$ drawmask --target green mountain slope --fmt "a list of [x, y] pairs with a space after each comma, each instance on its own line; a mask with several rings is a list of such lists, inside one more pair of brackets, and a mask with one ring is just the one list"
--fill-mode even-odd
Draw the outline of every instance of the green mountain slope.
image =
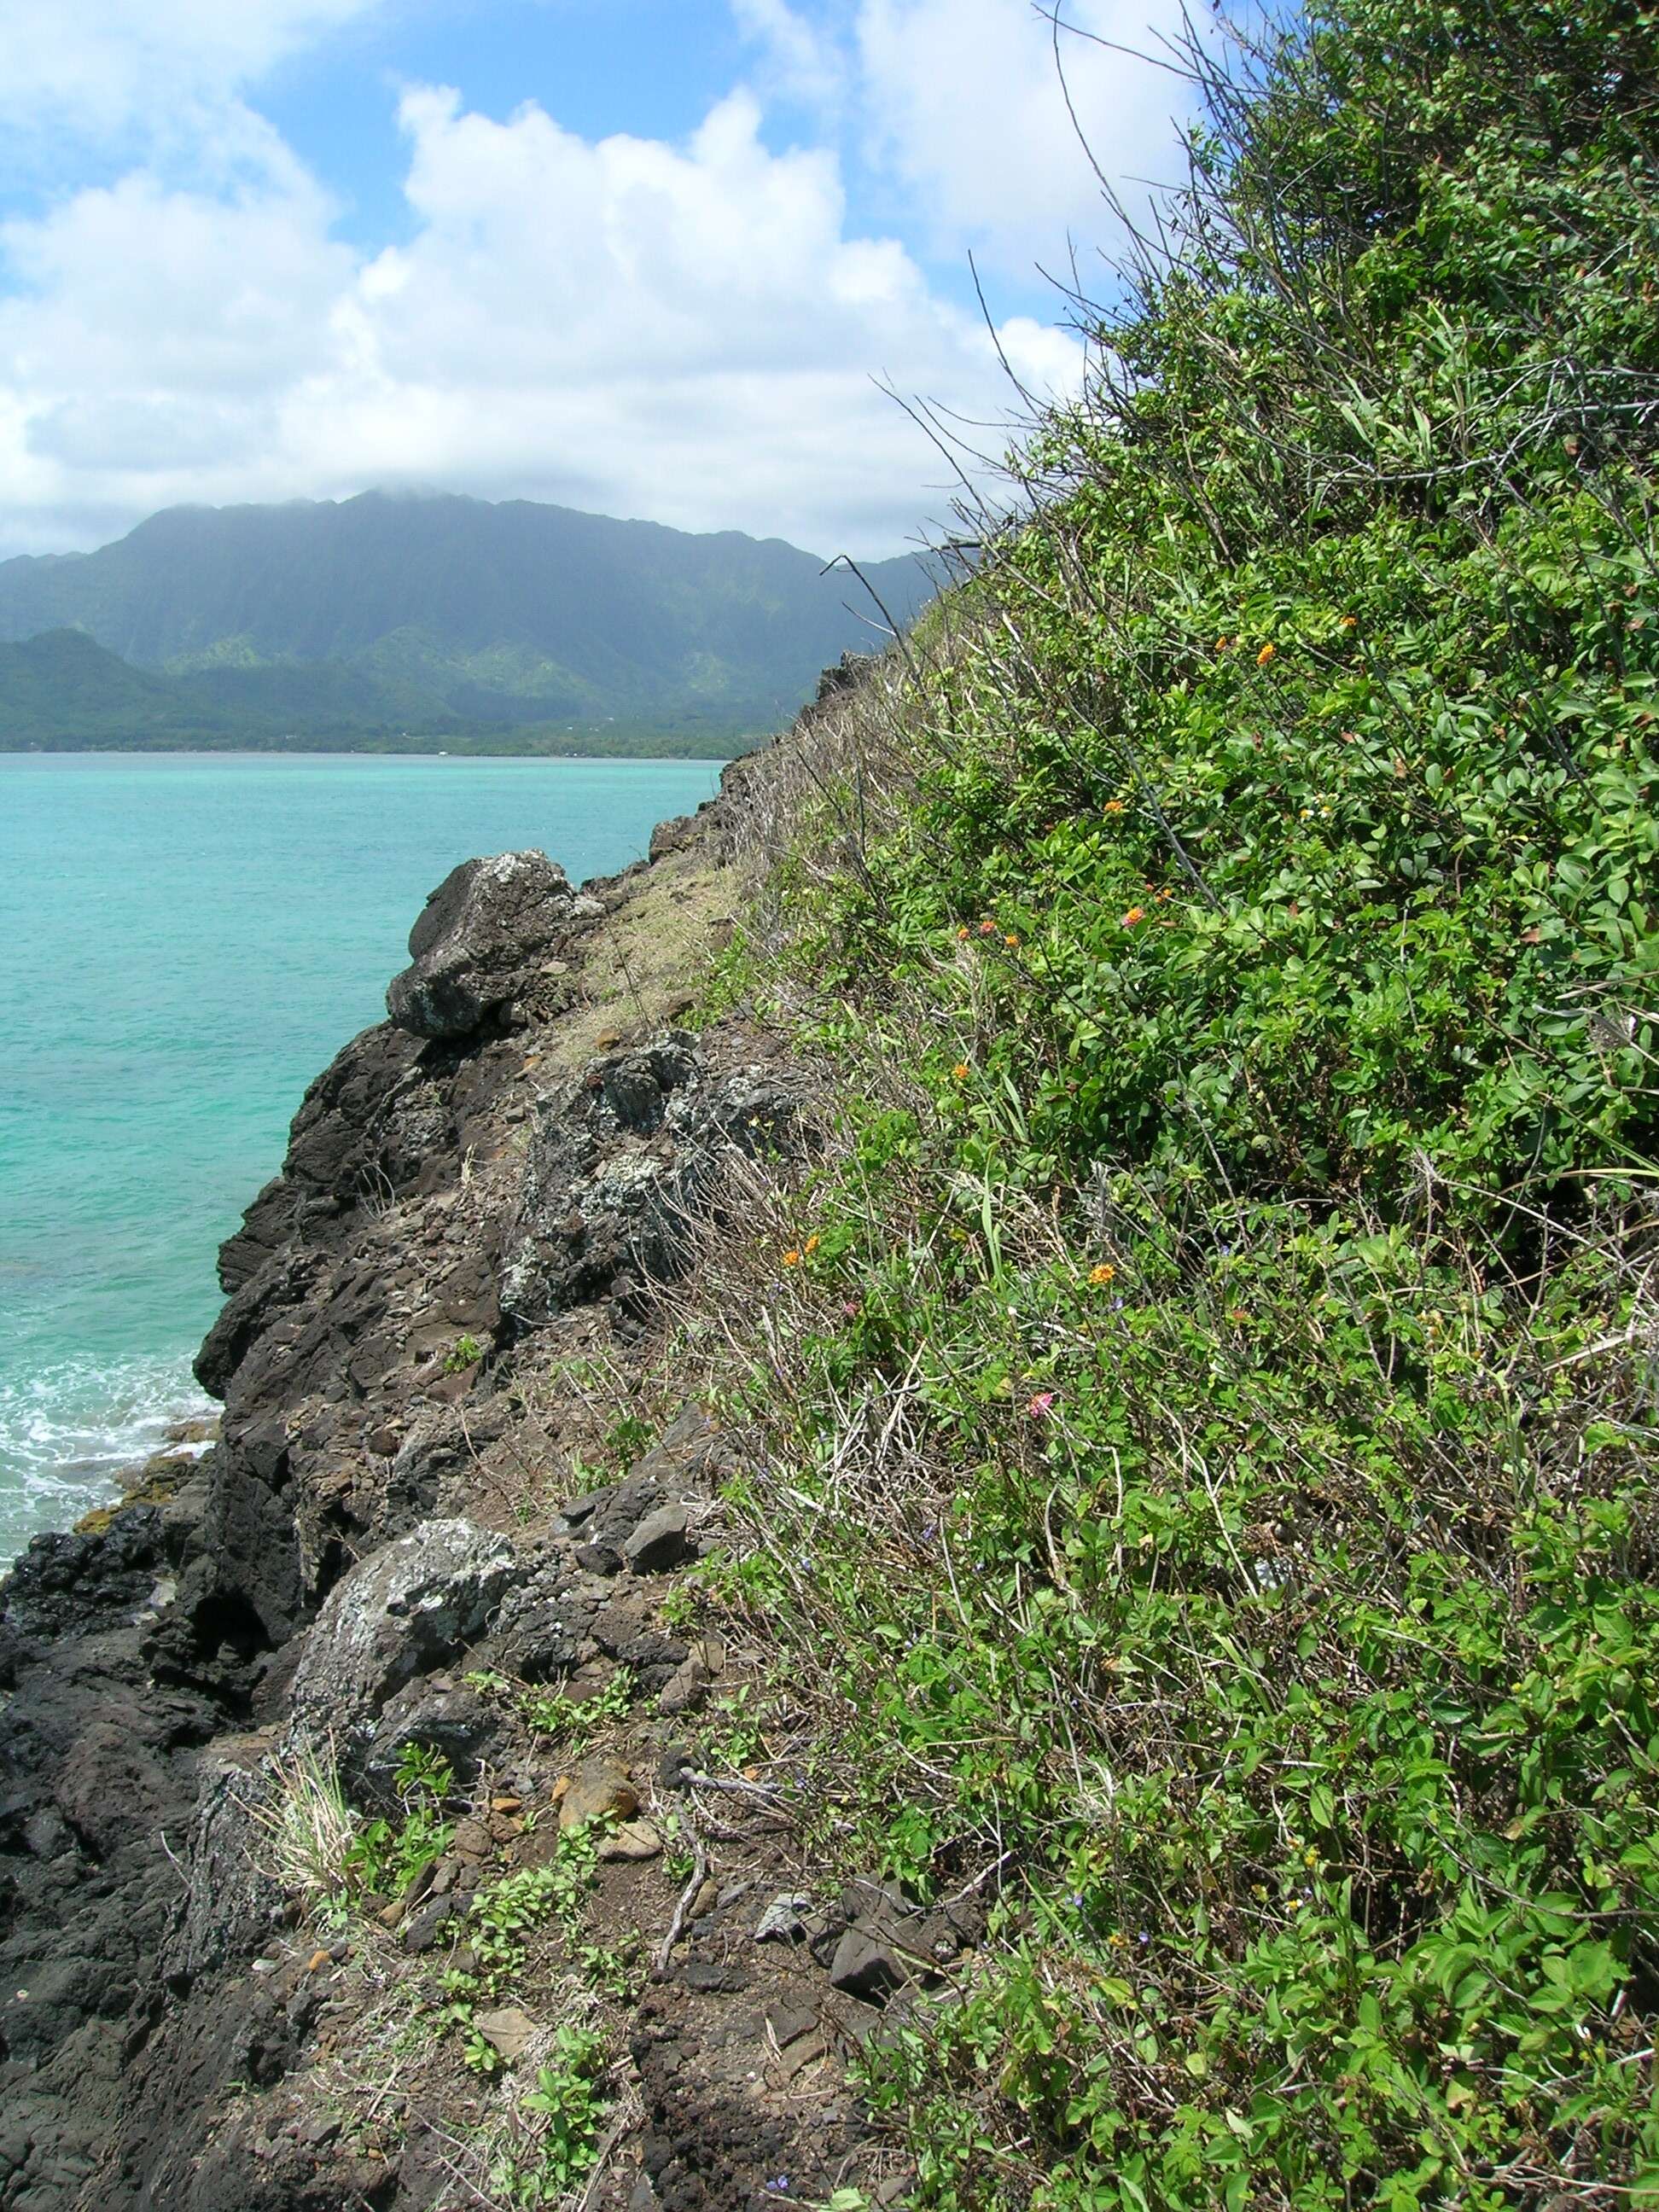
[[112, 744], [146, 745], [196, 738], [229, 743], [241, 720], [173, 680], [132, 668], [80, 631], [58, 629], [14, 644], [0, 644], [0, 750]]
[[[0, 641], [73, 627], [138, 668], [201, 678], [200, 698], [220, 708], [319, 730], [657, 721], [688, 713], [726, 726], [770, 724], [798, 705], [825, 663], [872, 642], [872, 607], [854, 578], [777, 540], [757, 541], [734, 532], [701, 536], [527, 503], [370, 493], [343, 503], [166, 511], [91, 556], [16, 559], [0, 565]], [[872, 565], [870, 580], [898, 620], [908, 619], [932, 590], [922, 565], [909, 557]]]

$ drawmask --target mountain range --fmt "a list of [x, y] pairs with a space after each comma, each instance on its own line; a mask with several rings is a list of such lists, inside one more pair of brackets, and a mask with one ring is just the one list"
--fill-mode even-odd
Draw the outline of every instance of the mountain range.
[[[757, 540], [735, 532], [696, 534], [529, 502], [369, 492], [344, 501], [165, 510], [93, 554], [17, 557], [0, 564], [0, 747], [331, 743], [369, 746], [442, 738], [471, 749], [554, 750], [737, 750], [743, 735], [769, 730], [799, 707], [825, 664], [882, 641], [883, 614], [857, 576], [777, 539]], [[895, 622], [908, 623], [935, 587], [921, 558], [908, 555], [863, 567], [870, 587]]]

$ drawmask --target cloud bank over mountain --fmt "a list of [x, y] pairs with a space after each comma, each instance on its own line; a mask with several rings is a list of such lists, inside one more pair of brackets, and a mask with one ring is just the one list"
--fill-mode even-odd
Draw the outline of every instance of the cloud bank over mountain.
[[[732, 82], [681, 135], [574, 130], [542, 99], [494, 112], [438, 82], [381, 82], [396, 114], [395, 216], [379, 239], [348, 234], [340, 195], [260, 110], [260, 86], [331, 39], [394, 36], [413, 0], [160, 0], [143, 11], [108, 0], [69, 13], [47, 0], [0, 0], [0, 118], [9, 137], [0, 242], [0, 553], [88, 546], [167, 504], [344, 495], [375, 483], [539, 498], [693, 528], [729, 526], [861, 554], [892, 551], [951, 496], [945, 465], [880, 383], [981, 422], [1013, 405], [991, 336], [947, 266], [971, 248], [1002, 268], [1062, 252], [1066, 228], [1088, 218], [1098, 193], [1059, 98], [1048, 26], [1021, 0], [830, 0], [810, 11], [777, 0], [732, 0]], [[1168, 98], [1107, 48], [1073, 42], [1072, 89], [1105, 159], [1132, 168], [1171, 144]], [[1066, 389], [1080, 373], [1081, 349], [1053, 307], [1002, 315], [996, 336], [1018, 377], [1034, 389]], [[1101, 3], [1076, 9], [1081, 27], [1125, 36], [1125, 10]]]

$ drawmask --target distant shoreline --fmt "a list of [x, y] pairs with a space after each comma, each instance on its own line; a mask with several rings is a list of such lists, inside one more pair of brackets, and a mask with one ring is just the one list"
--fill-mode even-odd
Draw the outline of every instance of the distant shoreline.
[[486, 745], [465, 740], [383, 744], [206, 744], [176, 741], [153, 744], [50, 745], [9, 743], [0, 735], [0, 757], [138, 759], [180, 757], [263, 759], [357, 758], [556, 761], [714, 763], [739, 759], [768, 742], [770, 732], [749, 738], [698, 744], [648, 744], [607, 750], [587, 745]]

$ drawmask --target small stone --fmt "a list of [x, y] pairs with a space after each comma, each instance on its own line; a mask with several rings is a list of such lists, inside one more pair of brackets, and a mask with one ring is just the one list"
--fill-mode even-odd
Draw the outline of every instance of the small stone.
[[656, 1857], [663, 1850], [662, 1838], [655, 1827], [647, 1820], [630, 1820], [623, 1823], [613, 1835], [605, 1839], [599, 1846], [598, 1856], [603, 1860], [646, 1861]]
[[295, 2131], [296, 2141], [312, 2148], [321, 2148], [336, 2139], [341, 2134], [341, 2124], [338, 2118], [328, 2114], [316, 2114], [301, 2122]]
[[696, 1710], [703, 1702], [709, 1679], [708, 1669], [694, 1654], [678, 1666], [659, 1695], [658, 1711], [666, 1717]]
[[712, 1879], [706, 1879], [698, 1890], [691, 1908], [691, 1917], [696, 1918], [705, 1917], [717, 1910], [720, 1900], [720, 1885]]
[[840, 1940], [829, 1972], [832, 1985], [862, 2002], [880, 2006], [909, 1978], [902, 1963], [881, 1940], [862, 1927], [850, 1927]]
[[757, 1942], [776, 1940], [798, 1941], [805, 1935], [806, 1917], [812, 1910], [813, 1899], [809, 1893], [781, 1893], [771, 1900], [762, 1914], [754, 1931]]
[[401, 1938], [405, 1948], [416, 1955], [432, 1950], [441, 1939], [443, 1929], [455, 1918], [455, 1910], [450, 1898], [444, 1896], [432, 1899], [405, 1922]]
[[536, 2039], [539, 2033], [536, 2021], [518, 2007], [505, 2007], [473, 2014], [473, 2027], [489, 2042], [507, 2064], [514, 2064]]
[[592, 1820], [614, 1817], [626, 1821], [637, 1811], [640, 1802], [637, 1790], [627, 1771], [613, 1759], [601, 1759], [586, 1761], [571, 1778], [559, 1805], [559, 1824], [562, 1830], [569, 1830]]
[[780, 2062], [786, 2075], [792, 2079], [826, 2055], [827, 2044], [822, 2035], [814, 2033], [801, 2039], [792, 2045], [787, 2051], [780, 2054]]
[[457, 1856], [463, 1860], [483, 1861], [490, 1856], [491, 1839], [488, 1828], [480, 1821], [469, 1818], [458, 1822], [453, 1839], [453, 1848]]
[[514, 1796], [496, 1796], [491, 1799], [491, 1811], [496, 1814], [515, 1814], [522, 1810], [522, 1799]]
[[773, 2005], [767, 2014], [767, 2027], [778, 2050], [781, 2051], [802, 2037], [812, 2032], [817, 2027], [817, 2014], [812, 2007], [781, 2002]]
[[690, 1752], [681, 1746], [669, 1746], [664, 1752], [658, 1766], [657, 1784], [659, 1790], [673, 1792], [684, 1791], [685, 1787], [684, 1776], [686, 1771], [695, 1766], [696, 1762]]
[[747, 1988], [753, 1978], [744, 1968], [712, 1960], [693, 1959], [684, 1961], [679, 1969], [678, 1978], [684, 1986], [694, 1991], [710, 1994], [734, 1993]]
[[623, 1551], [627, 1563], [636, 1573], [653, 1574], [670, 1571], [695, 1556], [695, 1547], [689, 1536], [690, 1517], [685, 1507], [666, 1505], [647, 1516], [623, 1543]]

